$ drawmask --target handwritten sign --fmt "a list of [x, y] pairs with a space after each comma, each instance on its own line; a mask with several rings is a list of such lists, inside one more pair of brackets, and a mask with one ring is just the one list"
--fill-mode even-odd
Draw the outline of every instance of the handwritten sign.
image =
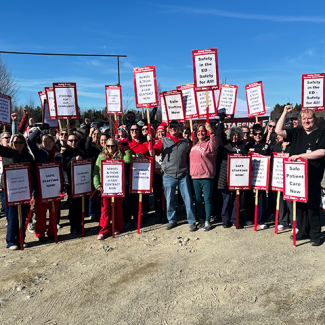
[[179, 86], [176, 89], [181, 91], [182, 93], [184, 107], [185, 113], [185, 118], [188, 119], [197, 118], [198, 116], [198, 112], [197, 103], [195, 97], [195, 95], [194, 84], [189, 84], [185, 85]]
[[269, 182], [270, 160], [270, 156], [265, 156], [255, 153], [249, 153], [252, 159], [252, 166], [251, 181], [251, 185], [253, 189], [264, 190], [268, 190], [269, 188]]
[[101, 160], [101, 183], [103, 188], [102, 197], [125, 197], [124, 178], [124, 160]]
[[57, 119], [78, 119], [79, 117], [78, 113], [77, 90], [76, 83], [53, 83], [55, 107], [56, 111]]
[[314, 74], [303, 74], [302, 77], [302, 102], [301, 100], [302, 106], [302, 110], [309, 108], [318, 111], [325, 110], [324, 102], [325, 84], [324, 80], [325, 76], [325, 73], [316, 73]]
[[257, 116], [264, 115], [266, 114], [264, 96], [262, 81], [252, 83], [245, 86], [246, 95], [248, 110], [248, 117], [252, 117]]
[[105, 85], [106, 100], [107, 114], [122, 115], [123, 115], [122, 98], [122, 87], [119, 85], [107, 85], [106, 87]]
[[221, 109], [225, 109], [227, 117], [231, 117], [234, 116], [235, 112], [236, 103], [237, 97], [238, 87], [239, 86], [235, 85], [222, 84], [220, 88], [219, 96], [218, 98], [217, 111]]
[[0, 124], [7, 126], [11, 126], [11, 97], [3, 94], [0, 94]]
[[289, 153], [273, 153], [273, 161], [272, 170], [271, 187], [273, 191], [279, 191], [283, 192], [283, 159], [289, 157]]
[[240, 154], [229, 154], [228, 157], [228, 190], [251, 190], [251, 156], [243, 156]]
[[283, 177], [284, 181], [283, 198], [285, 200], [303, 202], [308, 202], [308, 175], [307, 168], [308, 164], [306, 159], [299, 159], [294, 162], [291, 161], [287, 158], [283, 158]]
[[156, 78], [156, 73], [155, 66], [149, 66], [145, 67], [133, 68], [134, 85], [136, 102], [136, 108], [144, 108], [157, 107], [158, 105], [157, 85]]
[[208, 88], [207, 90], [219, 89], [219, 84], [218, 61], [217, 48], [211, 48], [213, 49], [196, 50], [192, 51], [193, 70], [194, 76], [194, 83], [196, 90], [202, 90], [202, 87]]
[[153, 173], [152, 163], [153, 159], [135, 158], [131, 164], [130, 183], [130, 193], [148, 194], [152, 194], [152, 171]]
[[40, 198], [42, 203], [44, 203], [56, 200], [60, 200], [60, 196], [62, 188], [61, 162], [54, 162], [52, 163], [40, 163], [36, 164], [37, 171], [37, 175], [39, 191]]
[[72, 197], [75, 198], [79, 197], [88, 196], [92, 194], [92, 188], [93, 190], [92, 183], [93, 182], [92, 175], [92, 169], [93, 171], [92, 163], [92, 159], [84, 159], [82, 160], [78, 160], [72, 161], [71, 168], [71, 178], [73, 183], [72, 186]]
[[56, 120], [58, 119], [56, 110], [55, 103], [54, 88], [52, 87], [45, 87], [46, 99], [47, 99], [48, 107], [48, 114], [51, 120]]
[[7, 207], [16, 205], [27, 204], [30, 202], [32, 194], [30, 167], [30, 163], [23, 163], [21, 164], [15, 164], [3, 165], [3, 169], [5, 194], [5, 202]]
[[185, 113], [182, 95], [182, 92], [178, 90], [171, 90], [173, 91], [169, 91], [163, 92], [163, 94], [165, 101], [166, 108], [169, 120], [176, 120], [182, 123], [185, 122]]
[[[198, 109], [199, 118], [206, 118], [207, 116], [206, 97], [206, 90], [201, 90], [203, 91], [196, 91], [196, 101]], [[214, 92], [212, 91], [208, 91], [208, 95], [209, 101], [208, 103], [209, 107], [209, 117], [212, 117], [217, 116], [215, 100]]]
[[166, 108], [165, 101], [163, 94], [163, 92], [161, 92], [160, 95], [160, 103], [162, 118], [162, 122], [168, 124], [169, 122], [168, 116]]
[[49, 112], [47, 100], [45, 98], [43, 106], [43, 123], [48, 123], [51, 130], [52, 129], [57, 129], [58, 127], [58, 120], [51, 120], [49, 116]]

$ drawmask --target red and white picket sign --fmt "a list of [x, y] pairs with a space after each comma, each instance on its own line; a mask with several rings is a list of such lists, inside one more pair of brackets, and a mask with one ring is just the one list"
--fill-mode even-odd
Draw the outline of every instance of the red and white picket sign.
[[256, 116], [265, 115], [266, 113], [264, 95], [262, 81], [252, 83], [245, 86], [246, 95], [248, 110], [248, 117], [252, 117]]
[[315, 111], [320, 111], [325, 110], [324, 96], [325, 92], [325, 84], [324, 80], [325, 76], [325, 73], [316, 73], [312, 74], [302, 74], [302, 92], [301, 109], [304, 110], [308, 108], [312, 109]]
[[125, 179], [124, 168], [124, 160], [118, 160], [113, 159], [109, 160], [101, 160], [101, 182], [103, 190], [102, 197], [125, 197], [124, 177]]
[[[238, 88], [238, 85], [235, 85], [221, 84], [219, 94], [217, 106], [217, 111], [221, 109], [225, 109], [227, 117], [233, 117], [235, 113], [236, 104]], [[216, 90], [214, 93], [216, 94]]]
[[45, 100], [47, 99], [46, 92], [45, 90], [41, 90], [43, 91], [39, 91], [38, 93], [41, 104], [42, 109], [44, 110], [44, 100]]
[[[198, 109], [199, 118], [207, 118], [207, 114], [206, 95], [206, 90], [203, 86], [203, 90], [196, 91], [198, 90], [195, 89], [195, 95], [196, 102]], [[215, 99], [214, 92], [215, 91], [208, 91], [209, 103], [209, 117], [213, 117], [217, 116]]]
[[12, 206], [26, 204], [30, 202], [32, 195], [32, 189], [31, 178], [30, 163], [23, 163], [19, 164], [13, 164], [3, 165], [4, 184], [5, 192], [5, 202], [7, 207]]
[[185, 111], [183, 102], [182, 93], [180, 90], [170, 90], [172, 91], [167, 91], [163, 92], [164, 99], [165, 101], [165, 105], [167, 113], [169, 120], [176, 120], [180, 122], [180, 123], [184, 123], [186, 119], [185, 116]]
[[76, 83], [53, 83], [55, 107], [56, 111], [57, 119], [78, 119], [79, 117], [78, 109], [77, 94], [77, 90]]
[[51, 120], [56, 120], [58, 119], [57, 114], [55, 103], [54, 90], [54, 88], [52, 87], [45, 87], [46, 99], [47, 99], [48, 107], [48, 113]]
[[325, 211], [325, 188], [322, 187], [321, 190], [321, 194], [320, 209], [324, 211]]
[[252, 152], [254, 153], [249, 153], [252, 159], [251, 185], [252, 189], [261, 190], [267, 190], [269, 189], [269, 185], [270, 163], [270, 156], [266, 156], [256, 153]]
[[136, 104], [136, 108], [143, 108], [158, 107], [158, 97], [157, 90], [156, 73], [155, 66], [148, 66], [135, 68], [133, 70], [134, 85]]
[[181, 91], [182, 92], [184, 108], [185, 112], [185, 118], [188, 119], [196, 118], [198, 117], [198, 113], [197, 102], [195, 98], [195, 95], [194, 84], [185, 84], [187, 85], [177, 86], [176, 89]]
[[272, 191], [278, 191], [283, 192], [283, 159], [289, 157], [289, 153], [278, 153], [274, 152], [272, 155], [273, 157], [272, 164], [272, 168], [271, 187]]
[[105, 88], [107, 115], [113, 114], [116, 115], [123, 115], [122, 91], [122, 89], [121, 85], [106, 85]]
[[163, 92], [162, 92], [159, 94], [160, 98], [160, 105], [162, 117], [162, 122], [168, 124], [169, 124], [168, 114], [166, 109], [165, 100], [163, 94]]
[[219, 89], [219, 82], [218, 61], [217, 48], [210, 48], [212, 49], [194, 50], [192, 52], [192, 56], [194, 79], [194, 83], [196, 90], [208, 90], [212, 90]]
[[58, 200], [61, 200], [62, 183], [61, 162], [51, 162], [49, 163], [40, 163], [36, 164], [37, 173], [37, 177], [39, 192], [39, 196], [42, 203], [45, 203]]
[[11, 126], [11, 103], [11, 97], [0, 93], [0, 124], [6, 126]]
[[93, 177], [92, 173], [93, 169], [93, 163], [92, 159], [85, 159], [79, 160], [72, 161], [71, 166], [72, 192], [72, 197], [75, 198], [89, 196], [92, 194], [93, 186], [92, 188]]
[[58, 129], [59, 125], [58, 120], [51, 120], [49, 116], [49, 112], [47, 100], [45, 98], [43, 106], [42, 122], [45, 123], [49, 124], [49, 128], [52, 129]]
[[153, 171], [153, 158], [146, 159], [148, 158], [134, 158], [131, 164], [130, 169], [130, 193], [139, 194], [152, 194]]
[[294, 201], [306, 203], [308, 200], [308, 164], [307, 159], [301, 158], [294, 162], [289, 160], [288, 158], [283, 158], [283, 178], [284, 182], [283, 195], [284, 200]]
[[244, 156], [237, 154], [228, 154], [228, 190], [251, 190], [251, 169], [252, 171], [251, 165], [252, 163], [251, 156]]

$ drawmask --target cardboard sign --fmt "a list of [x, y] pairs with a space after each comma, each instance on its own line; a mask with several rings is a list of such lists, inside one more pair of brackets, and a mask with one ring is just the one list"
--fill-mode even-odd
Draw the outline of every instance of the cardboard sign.
[[262, 81], [252, 83], [245, 86], [246, 95], [248, 110], [248, 117], [252, 117], [256, 116], [265, 115], [266, 113], [265, 105], [263, 88]]
[[202, 90], [203, 87], [209, 90], [219, 89], [219, 82], [218, 63], [217, 48], [211, 48], [213, 49], [196, 50], [192, 51], [193, 70], [194, 76], [194, 83], [196, 90]]
[[283, 158], [283, 177], [284, 181], [283, 198], [285, 200], [301, 202], [307, 203], [308, 199], [308, 164], [307, 159], [302, 159], [304, 158], [299, 159], [295, 162], [289, 161], [289, 158]]
[[38, 93], [40, 100], [42, 109], [44, 110], [44, 100], [48, 99], [47, 98], [46, 93], [46, 91], [45, 90], [38, 92]]
[[321, 193], [320, 208], [321, 210], [325, 211], [325, 189], [323, 188], [321, 188]]
[[43, 123], [48, 123], [51, 130], [52, 129], [57, 129], [59, 125], [58, 124], [58, 120], [51, 120], [49, 116], [49, 112], [47, 100], [45, 98], [43, 106], [43, 113], [42, 115], [43, 119]]
[[11, 126], [11, 97], [3, 94], [0, 94], [0, 124], [3, 125], [7, 126]]
[[180, 122], [181, 123], [185, 122], [185, 113], [182, 95], [182, 92], [179, 90], [174, 90], [170, 91], [162, 92], [165, 100], [166, 109], [169, 120], [176, 120]]
[[251, 183], [252, 189], [263, 190], [268, 190], [269, 188], [269, 183], [270, 161], [270, 156], [266, 156], [255, 153], [249, 153], [252, 159], [252, 164]]
[[131, 164], [130, 175], [130, 193], [147, 194], [152, 194], [152, 181], [153, 177], [152, 158], [148, 159], [142, 158], [135, 158]]
[[166, 108], [164, 96], [163, 97], [163, 93], [164, 92], [160, 93], [160, 103], [162, 118], [162, 122], [168, 124], [169, 122], [168, 116]]
[[[198, 109], [199, 118], [205, 118], [207, 117], [206, 96], [206, 90], [201, 90], [203, 91], [195, 91], [196, 97], [196, 101]], [[214, 92], [212, 91], [208, 91], [209, 101], [209, 117], [212, 117], [217, 116], [215, 100]]]
[[188, 119], [197, 118], [198, 116], [198, 112], [197, 103], [195, 97], [195, 95], [194, 84], [189, 84], [185, 85], [179, 86], [176, 88], [182, 92], [182, 94], [184, 107], [185, 113], [185, 118]]
[[92, 159], [85, 159], [81, 160], [72, 161], [71, 166], [72, 192], [72, 197], [75, 198], [80, 197], [87, 196], [91, 195], [93, 191], [93, 187], [92, 185], [93, 181], [92, 174], [93, 169], [92, 164]]
[[289, 153], [275, 153], [275, 152], [271, 155], [273, 155], [272, 166], [272, 170], [271, 187], [272, 191], [279, 191], [283, 192], [283, 159], [289, 157]]
[[251, 156], [243, 156], [240, 154], [228, 154], [228, 190], [251, 190]]
[[149, 66], [145, 67], [133, 68], [134, 85], [135, 93], [136, 104], [136, 108], [143, 108], [158, 107], [158, 99], [157, 90], [156, 73], [155, 66]]
[[42, 203], [45, 203], [61, 199], [60, 196], [62, 188], [62, 183], [61, 162], [54, 162], [52, 163], [40, 163], [36, 164], [38, 185], [40, 199]]
[[325, 73], [317, 73], [313, 74], [302, 74], [302, 99], [301, 104], [302, 102], [301, 109], [303, 110], [309, 108], [318, 111], [325, 110], [324, 98], [325, 88], [325, 84], [324, 80], [325, 76]]
[[79, 117], [78, 111], [77, 92], [76, 83], [53, 83], [54, 93], [55, 107], [56, 111], [57, 119], [78, 119]]
[[30, 163], [23, 163], [21, 164], [13, 164], [3, 165], [4, 184], [5, 192], [5, 203], [7, 207], [10, 206], [25, 204], [29, 204], [32, 196], [32, 187], [31, 182]]
[[105, 87], [106, 101], [107, 114], [110, 115], [110, 114], [119, 115], [123, 115], [122, 91], [122, 87], [119, 85], [106, 85]]
[[219, 96], [218, 98], [217, 111], [221, 109], [225, 109], [227, 117], [233, 117], [235, 113], [236, 102], [237, 98], [238, 87], [239, 86], [235, 85], [222, 84], [220, 88]]
[[101, 160], [101, 182], [103, 190], [102, 197], [125, 197], [124, 178], [124, 160], [118, 160], [112, 159], [114, 160]]
[[51, 120], [57, 120], [57, 113], [55, 103], [54, 88], [52, 87], [45, 87], [46, 99], [47, 99], [48, 107], [48, 114]]

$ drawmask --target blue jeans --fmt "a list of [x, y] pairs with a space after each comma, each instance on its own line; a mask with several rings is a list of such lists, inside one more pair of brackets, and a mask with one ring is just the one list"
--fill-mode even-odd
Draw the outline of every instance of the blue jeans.
[[189, 175], [187, 173], [179, 178], [175, 178], [168, 176], [164, 174], [163, 177], [163, 182], [165, 190], [165, 194], [167, 211], [167, 216], [169, 223], [177, 223], [175, 204], [175, 196], [176, 186], [178, 185], [180, 191], [183, 198], [185, 204], [188, 223], [191, 225], [195, 224], [196, 221], [194, 212], [192, 199], [191, 190], [189, 179]]
[[[8, 208], [7, 206], [8, 213], [7, 222], [8, 220], [7, 231], [6, 239], [7, 243], [7, 248], [8, 248], [14, 245], [20, 246], [19, 230], [18, 211], [18, 206], [9, 206]], [[29, 210], [29, 205], [27, 204], [23, 204], [25, 205], [21, 205], [22, 215], [22, 220], [23, 226], [22, 224], [23, 232], [23, 238], [25, 238], [25, 224], [26, 220]]]
[[[193, 179], [193, 183], [195, 195], [195, 203], [197, 211], [199, 215], [200, 219], [204, 220], [209, 221], [213, 213], [212, 210], [213, 209], [212, 200], [213, 193], [214, 179], [210, 179], [206, 178], [204, 179]], [[203, 206], [202, 197], [202, 193], [203, 191], [204, 199], [204, 203], [205, 203]], [[204, 207], [205, 205], [205, 218], [204, 215]]]
[[221, 190], [223, 200], [221, 216], [223, 223], [226, 223], [231, 221], [233, 224], [236, 224], [236, 202], [237, 198], [235, 195], [235, 199], [233, 202], [232, 194], [236, 194], [232, 192], [234, 191], [230, 191], [226, 189], [222, 189], [224, 190]]

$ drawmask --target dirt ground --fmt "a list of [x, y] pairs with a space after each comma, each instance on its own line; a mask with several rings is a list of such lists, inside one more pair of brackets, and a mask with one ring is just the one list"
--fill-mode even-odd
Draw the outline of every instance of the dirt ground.
[[[164, 230], [164, 225], [157, 223], [158, 215], [152, 215], [145, 222], [141, 235], [131, 231], [103, 241], [97, 241], [97, 224], [87, 219], [86, 227], [87, 231], [85, 238], [74, 238], [69, 235], [68, 219], [62, 218], [61, 223], [64, 227], [59, 232], [59, 243], [39, 244], [34, 234], [27, 233], [28, 248], [23, 251], [10, 251], [5, 248], [5, 218], [0, 219], [0, 236], [1, 240], [0, 257], [0, 324], [45, 324], [49, 325], [60, 324], [291, 324], [325, 324], [325, 261], [324, 257], [325, 245], [313, 248], [307, 241], [294, 248], [290, 239], [290, 229], [274, 236], [274, 226], [254, 233], [253, 227], [237, 230], [233, 227], [225, 230], [218, 222], [210, 232], [199, 230], [190, 234], [186, 221], [170, 231]], [[179, 218], [184, 217], [184, 212], [179, 212]]]

